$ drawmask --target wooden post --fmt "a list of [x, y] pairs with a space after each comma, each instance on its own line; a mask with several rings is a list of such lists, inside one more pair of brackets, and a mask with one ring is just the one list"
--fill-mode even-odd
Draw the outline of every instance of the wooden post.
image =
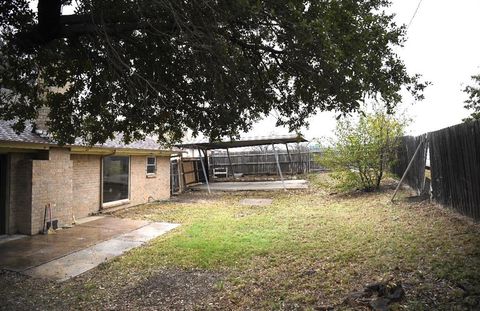
[[301, 167], [302, 169], [301, 173], [303, 173], [303, 158], [301, 152], [301, 148], [300, 143], [297, 142], [298, 153], [297, 170], [296, 174], [298, 174], [300, 169]]
[[234, 177], [234, 172], [232, 163], [229, 151], [229, 148], [226, 148], [228, 159], [231, 172], [232, 175], [231, 175], [234, 179], [235, 175]]
[[286, 148], [289, 160], [289, 167], [291, 175], [293, 175], [293, 171], [292, 158], [290, 152], [289, 153], [288, 143], [285, 143]]
[[182, 185], [181, 190], [182, 194], [185, 190], [186, 188], [186, 180], [184, 171], [183, 154], [184, 153], [180, 153], [180, 167], [179, 165], [181, 175], [182, 177], [183, 184]]
[[276, 162], [278, 171], [281, 179], [284, 190], [285, 191], [287, 190], [285, 184], [281, 168], [279, 161], [279, 160], [278, 156], [277, 151], [274, 146], [274, 144], [272, 144], [272, 145], [274, 152]]
[[307, 173], [310, 173], [311, 163], [311, 157], [310, 148], [308, 148], [308, 152], [307, 156], [308, 154], [307, 162], [308, 160], [307, 165]]
[[[193, 159], [194, 157], [193, 164], [195, 165], [193, 165], [195, 177], [196, 182], [198, 183], [200, 182], [199, 165], [198, 161], [196, 161], [195, 155], [193, 152]], [[200, 152], [198, 158], [200, 159]]]
[[424, 144], [425, 140], [423, 137], [416, 149], [408, 165], [399, 182], [397, 186], [391, 199], [391, 202], [393, 202], [396, 195], [400, 187], [408, 172], [411, 167], [416, 156], [422, 145]]
[[210, 193], [211, 195], [211, 191], [210, 188], [207, 174], [204, 163], [202, 157], [200, 148], [198, 148], [199, 156], [200, 156], [200, 160], [201, 164], [205, 179], [209, 195]]

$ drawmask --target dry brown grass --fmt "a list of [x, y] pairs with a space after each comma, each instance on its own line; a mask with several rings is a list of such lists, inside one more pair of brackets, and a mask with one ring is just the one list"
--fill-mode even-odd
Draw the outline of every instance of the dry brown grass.
[[[407, 199], [408, 193], [404, 191], [395, 205], [389, 202], [393, 190], [388, 185], [379, 193], [332, 194], [331, 181], [326, 174], [311, 177], [312, 190], [300, 192], [281, 192], [218, 194], [210, 196], [203, 194], [187, 194], [172, 202], [146, 205], [128, 209], [117, 216], [182, 223], [180, 228], [84, 275], [60, 285], [28, 279], [11, 274], [4, 274], [0, 286], [9, 289], [0, 293], [0, 298], [10, 302], [21, 301], [20, 306], [51, 306], [57, 308], [99, 309], [104, 308], [155, 309], [317, 309], [329, 307], [349, 309], [342, 301], [352, 292], [363, 288], [365, 284], [387, 279], [401, 282], [406, 292], [405, 299], [393, 307], [402, 310], [468, 310], [479, 306], [480, 284], [480, 232], [478, 225], [449, 211], [425, 202], [417, 202]], [[273, 204], [269, 206], [244, 206], [238, 202], [245, 197], [273, 198]]]

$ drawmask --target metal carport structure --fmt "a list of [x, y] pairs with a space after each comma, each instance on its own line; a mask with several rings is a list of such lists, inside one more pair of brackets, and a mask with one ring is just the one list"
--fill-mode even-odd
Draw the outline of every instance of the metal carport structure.
[[[208, 164], [208, 158], [207, 151], [217, 149], [226, 149], [232, 176], [234, 172], [229, 150], [230, 148], [251, 147], [265, 145], [271, 145], [275, 154], [275, 158], [279, 175], [286, 191], [283, 175], [279, 161], [277, 150], [275, 147], [276, 144], [283, 144], [285, 145], [290, 163], [292, 162], [290, 152], [288, 146], [289, 143], [309, 142], [300, 134], [293, 134], [289, 135], [262, 136], [252, 137], [247, 137], [236, 140], [222, 141], [211, 142], [203, 141], [193, 142], [174, 145], [179, 148], [198, 150], [200, 158], [203, 152], [203, 158], [207, 159], [206, 163]], [[202, 166], [203, 173], [205, 177], [208, 190], [210, 192], [208, 177], [208, 170], [205, 166], [204, 161], [200, 161]]]

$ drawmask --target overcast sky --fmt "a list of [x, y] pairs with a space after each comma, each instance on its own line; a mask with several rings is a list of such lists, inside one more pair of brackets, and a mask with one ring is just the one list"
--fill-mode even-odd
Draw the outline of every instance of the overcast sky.
[[[470, 81], [471, 75], [480, 73], [480, 42], [479, 38], [480, 22], [478, 15], [480, 11], [480, 0], [459, 0], [455, 1], [437, 0], [423, 0], [415, 17], [408, 31], [408, 39], [404, 47], [397, 52], [404, 60], [410, 73], [418, 73], [423, 75], [424, 79], [433, 83], [425, 92], [426, 99], [421, 102], [413, 103], [411, 98], [406, 97], [401, 106], [414, 119], [408, 130], [409, 134], [417, 135], [460, 123], [462, 118], [466, 117], [468, 113], [463, 107], [466, 94], [461, 91]], [[335, 121], [332, 113], [322, 113], [310, 119], [311, 127], [302, 131], [308, 138], [330, 136], [335, 126]], [[396, 13], [396, 19], [398, 23], [408, 24], [414, 13], [420, 0], [393, 0], [392, 11]], [[281, 134], [288, 133], [287, 129], [277, 129], [273, 128], [274, 118], [269, 118], [256, 126], [252, 132], [253, 135], [276, 133]]]

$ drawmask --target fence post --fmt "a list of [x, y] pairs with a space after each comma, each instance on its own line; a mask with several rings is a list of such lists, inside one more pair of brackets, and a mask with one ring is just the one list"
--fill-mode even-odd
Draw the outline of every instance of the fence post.
[[401, 185], [407, 174], [413, 163], [413, 162], [421, 147], [425, 142], [425, 138], [423, 136], [422, 139], [419, 143], [408, 165], [399, 182], [397, 186], [391, 199], [391, 202], [393, 202], [396, 195]]

